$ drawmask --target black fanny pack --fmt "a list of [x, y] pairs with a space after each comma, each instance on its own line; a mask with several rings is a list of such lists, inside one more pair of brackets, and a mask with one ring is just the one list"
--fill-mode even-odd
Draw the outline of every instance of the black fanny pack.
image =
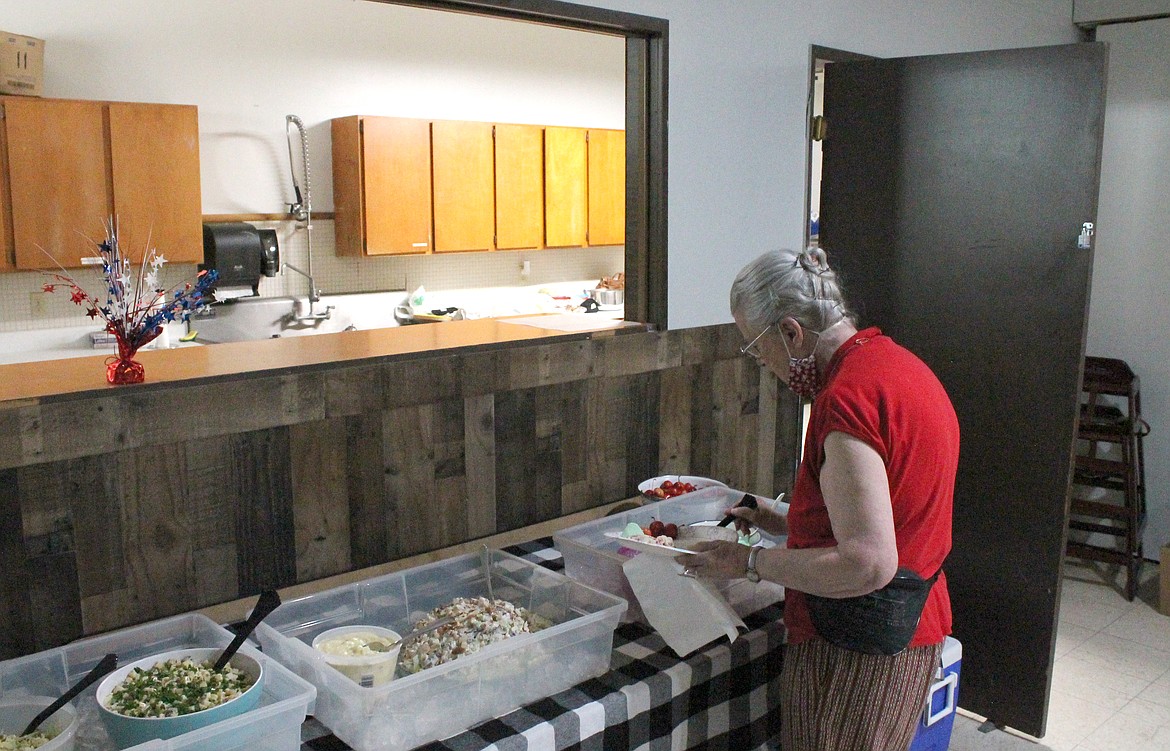
[[924, 579], [912, 570], [900, 567], [891, 581], [885, 586], [866, 595], [843, 598], [831, 598], [805, 594], [813, 624], [820, 636], [838, 647], [867, 654], [892, 655], [904, 650], [912, 639], [931, 588], [941, 572], [941, 567], [930, 579]]

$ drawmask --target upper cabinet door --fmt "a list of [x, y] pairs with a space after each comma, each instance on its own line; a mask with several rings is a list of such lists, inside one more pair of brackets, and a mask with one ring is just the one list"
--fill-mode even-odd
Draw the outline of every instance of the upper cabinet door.
[[543, 128], [535, 125], [502, 125], [495, 125], [496, 203], [496, 248], [501, 249], [541, 248], [544, 238], [544, 183]]
[[142, 259], [149, 245], [170, 262], [199, 263], [203, 261], [202, 221], [197, 107], [190, 105], [109, 103], [110, 157], [114, 207], [119, 227], [121, 248], [133, 259]]
[[338, 256], [362, 257], [365, 246], [362, 191], [361, 116], [350, 116], [331, 119], [331, 146], [334, 205], [335, 251]]
[[432, 213], [430, 123], [424, 120], [384, 117], [362, 117], [361, 122], [361, 165], [365, 243], [364, 252], [369, 255], [425, 253], [430, 250]]
[[[16, 270], [16, 262], [11, 222], [12, 218], [11, 207], [11, 199], [7, 177], [9, 172], [7, 131], [0, 120], [0, 272]], [[5, 101], [0, 98], [0, 108]]]
[[592, 130], [588, 130], [588, 244], [594, 246], [623, 244], [625, 240], [625, 132], [620, 130]]
[[493, 249], [495, 229], [494, 158], [492, 126], [489, 122], [436, 121], [431, 124], [433, 181], [434, 251], [465, 251]]
[[104, 222], [112, 218], [113, 206], [107, 175], [107, 143], [103, 128], [103, 102], [6, 98], [4, 122], [8, 145], [13, 241], [17, 267], [24, 269], [54, 268], [56, 262], [65, 267], [81, 267], [81, 258], [97, 255], [92, 241], [104, 237]]
[[586, 130], [581, 128], [549, 127], [545, 131], [545, 192], [546, 246], [553, 247], [584, 246], [587, 241], [587, 195], [586, 190], [587, 168]]

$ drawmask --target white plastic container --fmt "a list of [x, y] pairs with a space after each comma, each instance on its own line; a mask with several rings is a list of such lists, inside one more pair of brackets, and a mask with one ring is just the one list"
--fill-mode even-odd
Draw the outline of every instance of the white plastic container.
[[[314, 638], [311, 646], [323, 654], [326, 662], [331, 666], [361, 686], [369, 688], [387, 683], [393, 679], [401, 647], [401, 637], [397, 632], [381, 627], [365, 625], [354, 625], [330, 629], [319, 634]], [[345, 654], [330, 648], [330, 644], [338, 640], [368, 637], [379, 639], [388, 644], [397, 642], [393, 647], [383, 652], [375, 652], [371, 654]]]
[[[623, 600], [582, 585], [562, 575], [498, 550], [470, 554], [283, 602], [255, 631], [264, 653], [285, 664], [318, 687], [315, 717], [357, 751], [402, 751], [450, 735], [609, 671], [614, 629], [627, 605]], [[517, 635], [452, 661], [411, 675], [398, 675], [391, 683], [365, 688], [333, 669], [311, 643], [321, 631], [347, 624], [376, 624], [405, 634], [422, 615], [461, 596], [504, 599], [553, 623], [538, 632]]]
[[[0, 735], [19, 735], [35, 717], [53, 703], [57, 697], [45, 697], [26, 696], [18, 698], [6, 698], [0, 701]], [[40, 724], [36, 731], [46, 735], [50, 740], [39, 747], [38, 751], [73, 751], [78, 725], [77, 712], [72, 703], [68, 703], [57, 710]]]
[[[108, 653], [116, 653], [123, 665], [142, 658], [176, 649], [196, 647], [226, 647], [234, 637], [231, 632], [198, 613], [173, 617], [77, 641], [65, 646], [6, 661], [0, 663], [0, 702], [26, 695], [58, 696], [79, 680]], [[267, 658], [246, 643], [240, 651], [260, 661], [264, 667], [265, 678], [258, 706], [243, 714], [167, 740], [153, 740], [130, 748], [141, 751], [299, 751], [301, 724], [312, 709], [316, 693], [315, 688], [275, 661]], [[75, 746], [86, 751], [114, 751], [115, 747], [99, 717], [95, 696], [96, 687], [91, 686], [73, 701], [80, 717]]]
[[[554, 544], [564, 558], [566, 574], [575, 580], [625, 599], [630, 604], [623, 620], [646, 623], [643, 612], [622, 571], [622, 565], [634, 551], [624, 550], [620, 541], [606, 536], [607, 532], [619, 532], [631, 521], [645, 527], [654, 519], [681, 525], [722, 519], [727, 508], [736, 505], [744, 495], [743, 491], [717, 486], [704, 488], [673, 498], [644, 505], [635, 509], [571, 527], [554, 534]], [[771, 582], [752, 583], [745, 579], [728, 581], [720, 589], [736, 613], [742, 616], [783, 600], [784, 588]], [[782, 544], [779, 538], [761, 534], [760, 544], [766, 547]], [[769, 499], [757, 497], [760, 503], [768, 503]]]

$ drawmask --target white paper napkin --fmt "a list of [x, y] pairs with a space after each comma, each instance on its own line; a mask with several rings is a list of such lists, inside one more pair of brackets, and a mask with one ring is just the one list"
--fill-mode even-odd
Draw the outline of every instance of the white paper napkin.
[[746, 626], [712, 582], [681, 576], [682, 566], [669, 557], [640, 554], [623, 563], [623, 570], [649, 624], [661, 634], [667, 645], [682, 658], [725, 634], [732, 642], [738, 637], [738, 628]]

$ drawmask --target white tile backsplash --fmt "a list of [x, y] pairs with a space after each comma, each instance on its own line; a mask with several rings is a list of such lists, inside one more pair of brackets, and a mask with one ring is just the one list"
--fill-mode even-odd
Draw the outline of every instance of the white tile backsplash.
[[[352, 258], [335, 256], [334, 223], [331, 219], [313, 219], [311, 231], [299, 227], [292, 221], [254, 222], [255, 226], [277, 230], [282, 261], [308, 271], [311, 244], [313, 274], [318, 288], [329, 294], [398, 290], [412, 291], [421, 285], [436, 296], [455, 290], [508, 287], [528, 288], [607, 276], [624, 269], [624, 250], [622, 246], [471, 253], [377, 258]], [[6, 332], [79, 326], [87, 323], [83, 309], [71, 303], [67, 294], [60, 290], [51, 294], [40, 291], [47, 278], [38, 272], [0, 273], [0, 332]], [[264, 297], [307, 295], [309, 281], [293, 271], [271, 278], [261, 277], [259, 292]], [[190, 264], [168, 264], [164, 269], [163, 281], [173, 285], [194, 277], [197, 268]], [[89, 268], [69, 271], [87, 290], [100, 285], [100, 272]], [[529, 274], [522, 276], [523, 261], [529, 261]]]

